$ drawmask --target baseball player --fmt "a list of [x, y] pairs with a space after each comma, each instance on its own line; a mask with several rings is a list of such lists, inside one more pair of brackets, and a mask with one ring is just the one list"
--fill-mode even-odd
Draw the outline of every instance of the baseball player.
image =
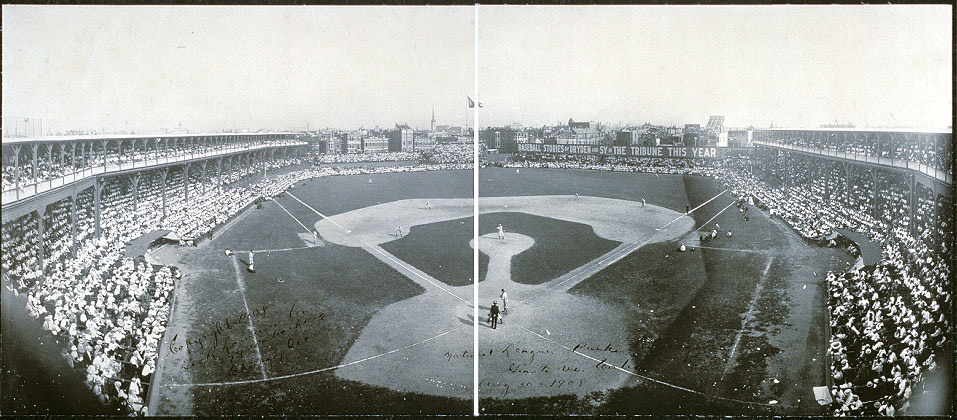
[[496, 301], [494, 301], [490, 309], [489, 318], [491, 325], [491, 329], [496, 329], [498, 321], [500, 311]]
[[505, 314], [507, 313], [508, 296], [506, 291], [504, 290], [506, 289], [501, 289], [501, 293], [502, 292], [500, 296], [503, 300], [502, 313]]

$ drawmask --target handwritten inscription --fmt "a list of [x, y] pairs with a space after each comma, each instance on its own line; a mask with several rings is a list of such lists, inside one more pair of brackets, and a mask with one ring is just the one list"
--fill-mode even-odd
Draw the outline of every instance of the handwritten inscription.
[[[505, 398], [511, 395], [518, 396], [588, 392], [606, 382], [607, 372], [632, 371], [635, 366], [627, 352], [624, 348], [609, 342], [597, 343], [579, 342], [572, 348], [574, 352], [589, 357], [585, 358], [570, 354], [567, 350], [516, 344], [514, 343], [482, 350], [477, 355], [488, 362], [482, 362], [483, 378], [479, 385], [483, 393], [489, 393], [497, 397]], [[442, 353], [441, 360], [447, 363], [460, 363], [474, 358], [475, 354], [472, 350], [450, 350]]]
[[492, 389], [503, 398], [507, 397], [512, 389], [529, 389], [533, 388], [559, 390], [568, 390], [574, 388], [581, 388], [585, 386], [587, 380], [583, 378], [570, 378], [568, 379], [557, 379], [542, 381], [496, 381], [487, 379], [480, 381], [479, 387], [485, 389]]
[[[251, 307], [250, 310], [222, 317], [211, 322], [201, 333], [188, 337], [183, 337], [177, 334], [170, 340], [166, 350], [171, 354], [186, 353], [187, 357], [182, 362], [183, 369], [204, 368], [217, 371], [225, 371], [224, 381], [246, 376], [251, 373], [260, 372], [261, 367], [267, 368], [271, 365], [281, 363], [296, 349], [314, 340], [312, 327], [324, 320], [327, 315], [306, 310], [298, 306], [298, 300], [282, 307], [272, 303]], [[258, 340], [253, 340], [252, 334], [245, 333], [249, 328], [250, 320], [254, 326]], [[261, 364], [254, 355], [258, 343], [261, 355]]]
[[582, 342], [574, 346], [573, 351], [583, 350], [590, 351], [598, 351], [605, 352], [618, 353], [617, 349], [613, 347], [611, 343], [609, 343], [606, 345], [591, 345], [586, 342]]
[[[516, 356], [527, 360], [528, 364], [534, 362], [536, 354], [551, 354], [552, 350], [528, 348], [513, 344], [510, 344], [505, 347], [500, 349], [494, 349], [484, 350], [479, 353], [480, 357], [485, 356], [490, 356], [500, 354], [507, 357]], [[448, 351], [442, 356], [450, 362], [454, 359], [465, 358], [473, 358], [473, 353], [469, 349], [462, 351]]]

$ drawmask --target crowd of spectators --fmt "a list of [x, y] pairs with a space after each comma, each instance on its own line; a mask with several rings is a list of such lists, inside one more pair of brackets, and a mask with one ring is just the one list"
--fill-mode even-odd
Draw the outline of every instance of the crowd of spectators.
[[318, 163], [323, 164], [378, 162], [416, 162], [420, 164], [461, 164], [474, 162], [473, 147], [472, 143], [452, 143], [450, 144], [438, 144], [426, 151], [408, 152], [366, 153], [336, 154], [326, 154], [319, 156]]
[[[752, 175], [745, 161], [734, 159], [711, 161], [680, 159], [629, 158], [610, 161], [606, 158], [583, 156], [543, 157], [524, 156], [505, 166], [563, 168], [703, 175], [716, 178], [737, 197], [754, 201], [758, 207], [783, 220], [808, 240], [823, 243], [838, 227], [856, 231], [881, 244], [883, 249], [881, 262], [872, 268], [859, 264], [844, 273], [827, 272], [828, 304], [832, 334], [828, 352], [832, 361], [832, 413], [836, 415], [890, 415], [906, 413], [910, 397], [927, 372], [936, 369], [942, 350], [953, 347], [953, 325], [949, 315], [953, 308], [953, 286], [951, 282], [953, 203], [918, 184], [915, 203], [910, 203], [904, 180], [887, 174], [878, 174], [876, 192], [868, 174], [862, 171], [852, 176], [850, 188], [840, 188], [836, 177], [812, 176], [788, 186], [773, 186]], [[912, 223], [906, 209], [913, 204], [916, 234], [909, 229]], [[811, 167], [811, 173], [825, 173], [827, 167]]]
[[[180, 275], [175, 268], [149, 265], [145, 260], [122, 256], [125, 243], [155, 229], [166, 228], [185, 236], [200, 236], [254, 200], [258, 190], [268, 189], [271, 184], [282, 183], [283, 177], [270, 178], [245, 186], [240, 183], [218, 187], [209, 183], [204, 187], [202, 182], [191, 182], [189, 201], [177, 194], [169, 194], [167, 218], [162, 216], [159, 175], [142, 177], [138, 204], [134, 210], [132, 194], [122, 177], [108, 177], [101, 193], [102, 212], [100, 237], [94, 236], [92, 189], [77, 195], [77, 238], [75, 255], [71, 254], [70, 201], [66, 199], [49, 206], [43, 218], [44, 267], [39, 265], [40, 219], [33, 212], [3, 225], [3, 271], [9, 276], [16, 294], [25, 293], [29, 313], [42, 320], [43, 327], [59, 339], [69, 362], [86, 371], [87, 384], [103, 401], [126, 405], [131, 413], [144, 414], [146, 397], [158, 355], [157, 347], [167, 323], [174, 282]], [[170, 190], [182, 191], [183, 183], [182, 172], [175, 172], [168, 181]], [[279, 166], [300, 163], [298, 159], [276, 161], [269, 166]], [[231, 174], [227, 177], [236, 180], [243, 175]], [[251, 172], [237, 167], [236, 172]]]
[[[157, 174], [142, 176], [136, 200], [123, 177], [108, 177], [102, 191], [102, 235], [94, 236], [92, 189], [77, 194], [77, 240], [74, 245], [70, 228], [71, 206], [67, 199], [49, 206], [41, 219], [34, 212], [2, 226], [3, 270], [14, 282], [14, 291], [27, 294], [28, 312], [43, 320], [43, 327], [63, 340], [68, 358], [86, 371], [88, 385], [104, 400], [120, 401], [136, 413], [142, 413], [162, 334], [168, 320], [172, 291], [179, 274], [173, 267], [154, 266], [122, 255], [124, 244], [155, 229], [168, 229], [185, 238], [199, 238], [256, 200], [277, 196], [302, 180], [327, 176], [472, 168], [472, 145], [437, 149], [440, 159], [406, 166], [303, 167], [262, 179], [260, 171], [238, 166], [224, 174], [223, 184], [191, 171], [187, 183], [183, 171], [172, 171], [168, 179], [164, 218], [162, 184]], [[953, 335], [948, 314], [952, 306], [948, 241], [933, 242], [946, 237], [953, 223], [952, 204], [922, 190], [910, 204], [899, 179], [880, 179], [876, 193], [861, 181], [843, 189], [828, 176], [815, 176], [788, 186], [773, 186], [752, 175], [750, 166], [741, 159], [716, 160], [645, 158], [551, 157], [520, 156], [504, 166], [589, 169], [596, 170], [701, 175], [716, 178], [739, 198], [753, 200], [757, 206], [786, 222], [807, 239], [819, 240], [841, 227], [857, 231], [884, 245], [880, 265], [827, 275], [831, 321], [835, 414], [891, 414], [905, 410], [908, 398], [924, 372], [936, 368], [934, 354]], [[919, 233], [915, 236], [899, 218], [908, 204], [916, 205], [914, 217]], [[267, 169], [301, 165], [306, 161], [294, 157], [268, 163]], [[40, 223], [43, 223], [44, 268], [39, 265]], [[828, 168], [808, 168], [819, 174]]]
[[899, 412], [906, 413], [910, 397], [926, 373], [937, 368], [936, 358], [946, 347], [952, 327], [948, 318], [953, 302], [948, 278], [950, 267], [934, 257], [927, 247], [909, 236], [897, 234], [884, 245], [882, 262], [876, 268], [864, 268], [844, 273], [828, 273], [830, 322], [832, 333], [829, 350], [832, 358], [832, 373], [835, 385], [832, 389], [834, 415], [893, 415]]
[[454, 163], [470, 163], [474, 162], [474, 146], [470, 143], [440, 143], [435, 145], [431, 153], [424, 154], [423, 161], [427, 163], [443, 164]]
[[385, 153], [361, 153], [339, 154], [325, 154], [320, 156], [319, 162], [323, 164], [346, 163], [373, 162], [388, 162], [411, 161], [417, 161], [421, 155], [419, 152], [389, 152]]
[[[158, 171], [140, 172], [136, 197], [127, 177], [108, 177], [104, 181], [101, 193], [101, 235], [95, 236], [93, 187], [76, 195], [77, 226], [74, 245], [71, 222], [72, 204], [68, 198], [48, 206], [42, 218], [32, 212], [2, 226], [3, 271], [11, 281], [10, 287], [17, 294], [26, 293], [28, 313], [42, 320], [43, 327], [60, 340], [66, 358], [79, 369], [85, 369], [88, 386], [103, 400], [125, 405], [131, 413], [144, 414], [149, 386], [158, 356], [157, 347], [167, 324], [174, 285], [180, 274], [174, 267], [151, 265], [141, 258], [125, 257], [123, 251], [126, 243], [153, 230], [168, 229], [192, 243], [255, 201], [278, 195], [305, 179], [339, 175], [462, 169], [472, 168], [467, 162], [424, 163], [394, 167], [337, 166], [306, 167], [308, 159], [288, 158], [267, 162], [266, 170], [292, 167], [292, 171], [264, 177], [258, 164], [254, 168], [238, 166], [226, 167], [221, 184], [218, 177], [203, 178], [200, 171], [185, 172], [180, 169], [171, 169], [167, 176], [164, 206], [163, 182]], [[42, 241], [45, 259], [41, 269], [39, 250]]]

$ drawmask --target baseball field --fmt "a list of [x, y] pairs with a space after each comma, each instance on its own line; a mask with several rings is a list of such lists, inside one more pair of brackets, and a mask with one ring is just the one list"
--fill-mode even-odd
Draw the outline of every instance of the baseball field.
[[[154, 414], [471, 414], [473, 359], [479, 357], [480, 410], [485, 413], [626, 414], [700, 413], [719, 414], [819, 414], [810, 387], [825, 384], [823, 271], [843, 268], [848, 258], [842, 251], [808, 246], [784, 225], [752, 209], [749, 222], [741, 219], [730, 195], [705, 177], [568, 170], [486, 168], [480, 171], [479, 241], [472, 238], [472, 171], [445, 171], [333, 177], [304, 181], [284, 195], [241, 214], [196, 248], [166, 247], [154, 253], [155, 257], [183, 268], [185, 275], [177, 287], [172, 319], [161, 347]], [[502, 306], [501, 289], [508, 291], [507, 311], [493, 330], [486, 316], [493, 300]], [[479, 248], [479, 319], [473, 317], [473, 248]], [[699, 245], [699, 235], [717, 226], [722, 235]], [[472, 352], [474, 323], [479, 322], [479, 353]], [[250, 250], [254, 255], [254, 272], [248, 269]]]

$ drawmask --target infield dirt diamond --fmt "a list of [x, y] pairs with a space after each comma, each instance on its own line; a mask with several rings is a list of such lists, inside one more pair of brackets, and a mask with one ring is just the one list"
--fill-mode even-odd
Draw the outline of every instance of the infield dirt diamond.
[[[622, 243], [617, 248], [542, 285], [525, 285], [511, 281], [511, 258], [534, 245], [532, 237], [506, 230], [505, 240], [497, 240], [497, 232], [480, 237], [479, 250], [490, 256], [488, 271], [479, 288], [479, 332], [480, 396], [496, 398], [517, 398], [563, 394], [580, 394], [620, 387], [637, 379], [628, 373], [636, 368], [630, 357], [625, 315], [599, 299], [566, 293], [571, 287], [644, 245], [674, 239], [693, 229], [692, 218], [666, 208], [623, 200], [564, 196], [488, 197], [481, 200], [480, 213], [519, 212], [592, 225], [596, 235]], [[396, 239], [393, 233], [396, 226], [410, 227], [471, 216], [473, 208], [471, 199], [430, 199], [431, 209], [423, 210], [421, 200], [400, 200], [343, 213], [315, 223], [324, 241], [363, 248], [425, 288], [426, 293], [390, 305], [375, 314], [341, 362], [364, 361], [337, 369], [337, 376], [402, 391], [470, 398], [472, 391], [473, 329], [472, 286], [449, 286], [383, 250], [380, 244]], [[498, 299], [503, 288], [509, 292], [508, 312], [498, 329], [491, 329], [486, 317], [492, 301]]]

